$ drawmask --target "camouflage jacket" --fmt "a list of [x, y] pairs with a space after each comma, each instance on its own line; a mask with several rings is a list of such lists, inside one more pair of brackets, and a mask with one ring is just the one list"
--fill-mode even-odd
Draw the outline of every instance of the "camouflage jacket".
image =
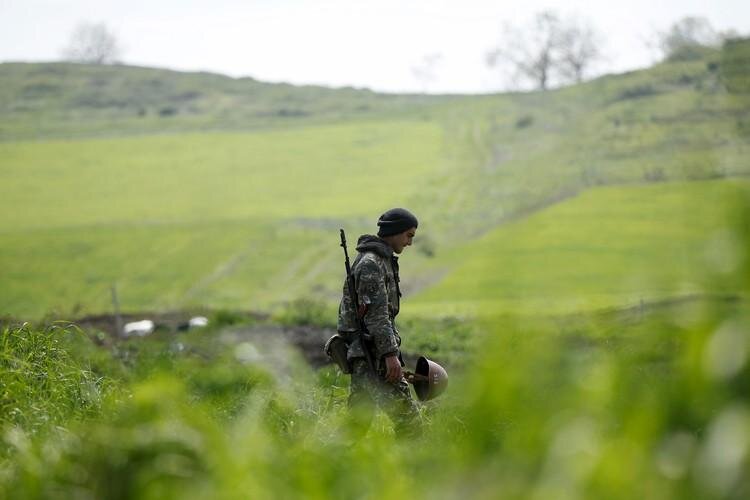
[[[352, 270], [355, 280], [360, 309], [364, 314], [364, 323], [373, 340], [374, 354], [376, 361], [389, 354], [398, 353], [400, 339], [395, 324], [395, 318], [399, 311], [401, 293], [399, 288], [398, 259], [389, 245], [377, 236], [365, 235], [359, 237], [356, 249], [359, 253], [353, 262]], [[349, 343], [348, 358], [364, 357], [358, 332], [357, 312], [351, 301], [345, 279], [343, 290], [343, 296], [339, 307], [338, 330]]]

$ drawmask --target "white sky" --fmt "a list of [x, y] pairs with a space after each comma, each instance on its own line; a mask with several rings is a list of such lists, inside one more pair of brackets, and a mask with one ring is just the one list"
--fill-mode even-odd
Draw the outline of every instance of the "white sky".
[[[622, 3], [587, 0], [548, 1], [540, 0], [505, 1], [475, 0], [209, 0], [0, 0], [0, 61], [47, 61], [59, 59], [72, 31], [80, 22], [104, 22], [117, 36], [124, 48], [122, 59], [124, 63], [184, 70], [204, 70], [236, 76], [249, 76], [266, 81], [284, 81], [299, 84], [366, 87], [381, 91], [484, 92], [496, 90], [503, 84], [499, 76], [485, 65], [485, 54], [498, 44], [500, 27], [506, 22], [521, 24], [543, 9], [553, 9], [564, 15], [575, 15], [586, 19], [605, 35], [608, 58], [600, 70], [610, 72], [642, 67], [653, 62], [654, 56], [644, 41], [686, 15], [706, 16], [716, 30], [734, 29], [744, 34], [750, 33], [750, 0], [630, 0]], [[442, 55], [434, 70], [435, 81], [426, 88], [411, 70], [430, 54]]]

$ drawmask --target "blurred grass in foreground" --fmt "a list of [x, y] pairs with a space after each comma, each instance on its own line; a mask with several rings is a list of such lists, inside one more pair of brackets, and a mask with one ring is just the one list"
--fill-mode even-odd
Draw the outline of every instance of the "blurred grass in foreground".
[[[447, 396], [425, 406], [426, 436], [410, 442], [395, 438], [386, 419], [379, 417], [364, 439], [357, 439], [345, 407], [347, 379], [330, 367], [314, 372], [294, 356], [283, 367], [269, 362], [261, 346], [223, 344], [219, 332], [203, 331], [94, 348], [83, 336], [67, 346], [67, 356], [112, 389], [102, 405], [86, 412], [83, 399], [65, 398], [71, 410], [42, 427], [3, 415], [3, 462], [0, 468], [0, 496], [18, 498], [246, 498], [250, 497], [375, 498], [384, 495], [448, 498], [746, 498], [750, 492], [750, 364], [750, 308], [744, 298], [699, 298], [625, 310], [543, 318], [522, 322], [516, 317], [493, 317], [476, 324], [478, 335], [463, 367], [455, 367]], [[12, 329], [3, 330], [3, 369], [16, 366], [29, 352], [18, 347], [25, 337], [42, 333]], [[24, 397], [17, 403], [53, 416], [57, 403], [38, 392], [13, 390]], [[734, 212], [735, 235], [747, 251], [750, 231], [750, 203]], [[750, 253], [741, 254], [736, 273], [745, 293], [750, 289]], [[25, 379], [31, 389], [36, 380], [31, 370]]]

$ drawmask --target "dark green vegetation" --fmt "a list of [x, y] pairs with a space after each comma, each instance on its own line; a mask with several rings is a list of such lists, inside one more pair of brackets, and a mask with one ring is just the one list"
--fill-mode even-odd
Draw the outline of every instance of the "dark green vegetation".
[[222, 75], [206, 73], [185, 73], [149, 68], [61, 63], [36, 64], [0, 63], [0, 140], [36, 139], [49, 137], [68, 138], [86, 136], [237, 129], [244, 130], [274, 127], [282, 128], [335, 121], [343, 118], [409, 115], [440, 99], [426, 96], [384, 95], [361, 89], [348, 88], [335, 90], [322, 87], [262, 83], [251, 78], [234, 79]]
[[[148, 338], [115, 341], [103, 332], [64, 326], [3, 326], [0, 347], [0, 497], [149, 498], [350, 497], [609, 498], [747, 498], [750, 494], [750, 251], [749, 43], [732, 42], [695, 60], [669, 63], [552, 92], [471, 97], [381, 96], [364, 91], [303, 88], [137, 68], [58, 65], [0, 65], [1, 138], [0, 313], [31, 319], [69, 317], [109, 311], [109, 285], [117, 282], [124, 311], [204, 307], [221, 308], [209, 329], [178, 333], [162, 330]], [[365, 439], [359, 440], [345, 409], [347, 379], [330, 367], [312, 370], [286, 341], [278, 325], [305, 325], [313, 333], [333, 323], [342, 275], [337, 227], [347, 227], [350, 241], [371, 228], [375, 214], [394, 205], [406, 205], [420, 215], [419, 235], [402, 260], [406, 296], [401, 329], [407, 354], [425, 353], [447, 365], [453, 378], [446, 396], [425, 406], [425, 436], [415, 441], [396, 440], [386, 419], [379, 417]], [[265, 311], [270, 319], [253, 321], [223, 308]]]

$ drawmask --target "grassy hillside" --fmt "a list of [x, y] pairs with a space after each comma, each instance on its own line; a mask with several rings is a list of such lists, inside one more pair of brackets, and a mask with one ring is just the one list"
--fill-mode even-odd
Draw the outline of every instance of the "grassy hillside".
[[338, 259], [337, 229], [340, 223], [366, 219], [420, 190], [420, 179], [440, 167], [441, 130], [432, 124], [417, 122], [373, 122], [249, 134], [207, 134], [61, 142], [29, 142], [0, 144], [5, 179], [0, 194], [8, 200], [11, 215], [0, 222], [0, 259], [3, 263], [1, 311], [17, 314], [41, 314], [51, 307], [66, 315], [78, 303], [86, 312], [106, 309], [108, 284], [118, 282], [126, 308], [173, 307], [196, 303], [247, 308], [268, 307], [270, 301], [292, 298], [321, 273], [318, 258]]
[[577, 311], [637, 305], [679, 296], [705, 296], [731, 294], [742, 288], [743, 277], [735, 273], [743, 250], [733, 228], [733, 212], [750, 198], [750, 182], [744, 181], [706, 181], [687, 183], [659, 183], [654, 185], [597, 188], [577, 197], [493, 230], [477, 240], [457, 246], [444, 257], [453, 269], [439, 283], [410, 300], [409, 309], [414, 313], [505, 315], [563, 314]]
[[749, 175], [750, 142], [742, 129], [750, 102], [747, 94], [727, 91], [718, 53], [714, 59], [681, 63], [661, 64], [648, 70], [601, 78], [585, 84], [551, 92], [499, 96], [467, 101], [464, 106], [450, 107], [446, 136], [456, 138], [450, 150], [451, 159], [461, 167], [451, 180], [455, 189], [446, 192], [441, 200], [457, 220], [463, 218], [468, 208], [475, 215], [469, 224], [461, 224], [469, 237], [484, 232], [487, 228], [573, 196], [590, 188], [605, 185], [710, 179]]
[[[0, 316], [58, 318], [108, 310], [110, 284], [117, 282], [123, 310], [212, 306], [272, 311], [296, 297], [307, 298], [273, 318], [218, 312], [207, 328], [185, 331], [158, 330], [146, 338], [119, 339], [59, 322], [45, 328], [0, 321], [0, 498], [375, 498], [383, 495], [448, 498], [743, 499], [750, 497], [750, 191], [747, 122], [750, 44], [732, 44], [702, 61], [666, 64], [553, 92], [441, 100], [416, 112], [405, 96], [400, 110], [364, 118], [352, 110], [341, 121], [333, 115], [238, 122], [233, 110], [214, 122], [210, 111], [129, 117], [130, 105], [83, 112], [66, 91], [50, 91], [48, 104], [31, 111], [19, 108], [0, 147]], [[331, 365], [314, 371], [292, 347], [277, 323], [332, 322], [342, 276], [337, 227], [347, 227], [351, 244], [359, 232], [371, 230], [378, 212], [393, 205], [407, 205], [421, 216], [417, 240], [401, 260], [407, 304], [399, 321], [407, 354], [424, 353], [448, 366], [451, 382], [444, 396], [422, 405], [423, 436], [399, 438], [381, 413], [366, 430], [347, 409], [348, 378]], [[93, 68], [134, 84], [151, 69]], [[352, 96], [329, 92], [338, 109]], [[115, 85], [106, 97], [131, 95]], [[42, 86], [49, 65], [38, 66]], [[204, 90], [211, 100], [225, 90]]]
[[399, 186], [396, 192], [403, 197], [420, 190], [420, 180], [440, 167], [441, 129], [430, 123], [389, 121], [385, 122], [362, 122], [279, 131], [248, 133], [191, 134], [78, 141], [38, 141], [0, 144], [4, 175], [3, 196], [11, 197], [15, 206], [24, 207], [15, 217], [3, 221], [3, 229], [40, 229], [108, 224], [166, 223], [257, 218], [276, 219], [316, 219], [366, 216], [394, 199], [390, 183]]
[[[466, 310], [475, 310], [488, 293], [504, 302], [511, 291], [494, 285], [513, 284], [525, 309], [546, 307], [544, 289], [559, 290], [552, 282], [573, 279], [573, 275], [534, 275], [533, 268], [546, 260], [544, 248], [584, 248], [581, 243], [607, 233], [603, 251], [587, 256], [594, 271], [566, 303], [598, 306], [684, 292], [685, 263], [669, 260], [664, 236], [673, 234], [672, 248], [686, 246], [696, 256], [719, 212], [709, 211], [722, 196], [703, 186], [750, 173], [750, 140], [743, 131], [748, 99], [741, 86], [726, 83], [742, 81], [744, 44], [701, 60], [663, 65], [551, 92], [442, 99], [273, 86], [206, 75], [185, 75], [138, 68], [58, 65], [3, 65], [3, 72], [16, 71], [14, 92], [5, 87], [6, 111], [23, 87], [34, 82], [62, 82], [35, 111], [16, 109], [18, 120], [42, 120], [37, 134], [57, 134], [48, 126], [65, 128], [71, 136], [97, 131], [110, 137], [0, 142], [0, 167], [5, 216], [0, 224], [1, 287], [0, 310], [8, 314], [37, 316], [52, 309], [64, 314], [106, 310], [111, 283], [119, 283], [125, 309], [164, 308], [199, 305], [269, 309], [303, 295], [334, 304], [340, 291], [341, 264], [336, 228], [346, 226], [352, 245], [358, 233], [372, 231], [376, 215], [393, 204], [412, 207], [422, 220], [417, 242], [404, 261], [404, 288], [408, 295], [423, 291], [422, 304], [454, 300], [453, 288], [461, 291]], [[276, 105], [274, 92], [289, 91], [284, 99], [317, 109], [345, 109], [345, 119], [326, 124], [300, 116], [288, 117], [295, 126], [282, 128], [271, 122], [235, 122], [226, 115], [208, 127], [260, 127], [264, 130], [121, 135], [137, 122], [118, 114], [110, 124], [99, 122], [76, 99], [76, 83], [91, 82], [96, 74], [107, 81], [100, 95], [158, 101], [193, 85], [212, 97], [246, 85], [265, 89], [256, 100], [232, 101], [227, 113], [241, 112], [247, 104]], [[631, 260], [616, 257], [614, 240], [632, 235], [629, 225], [644, 231], [621, 252], [638, 251], [640, 274], [655, 274], [623, 286]], [[380, 102], [372, 119], [363, 120], [348, 106], [360, 97]], [[167, 93], [133, 91], [150, 77], [172, 82]], [[539, 219], [524, 219], [532, 213], [590, 191], [594, 192]], [[455, 272], [464, 262], [475, 262], [469, 270], [479, 281], [461, 285]], [[623, 236], [600, 218], [616, 203]], [[565, 252], [548, 251], [552, 266], [566, 268]], [[176, 129], [191, 129], [190, 116], [172, 115]], [[77, 122], [54, 114], [63, 109], [85, 112]], [[502, 259], [519, 258], [515, 280]], [[536, 224], [570, 229], [559, 234], [545, 234]], [[694, 215], [705, 218], [698, 227], [682, 223]], [[657, 294], [651, 290], [667, 277], [672, 282]], [[205, 119], [217, 108], [207, 106], [195, 114]], [[65, 78], [44, 78], [51, 69], [64, 72]], [[652, 213], [663, 213], [666, 219], [644, 223]], [[576, 220], [568, 210], [579, 210], [585, 217]], [[516, 230], [510, 244], [502, 236]], [[595, 192], [610, 184], [621, 188]], [[445, 276], [444, 286], [429, 290]], [[144, 125], [141, 134], [157, 130]]]
[[0, 141], [48, 137], [69, 137], [205, 130], [250, 129], [328, 122], [349, 118], [371, 118], [375, 116], [412, 114], [439, 99], [434, 97], [385, 95], [355, 88], [331, 89], [321, 87], [263, 83], [250, 78], [234, 78], [208, 73], [186, 73], [150, 68], [62, 63], [0, 63]]

